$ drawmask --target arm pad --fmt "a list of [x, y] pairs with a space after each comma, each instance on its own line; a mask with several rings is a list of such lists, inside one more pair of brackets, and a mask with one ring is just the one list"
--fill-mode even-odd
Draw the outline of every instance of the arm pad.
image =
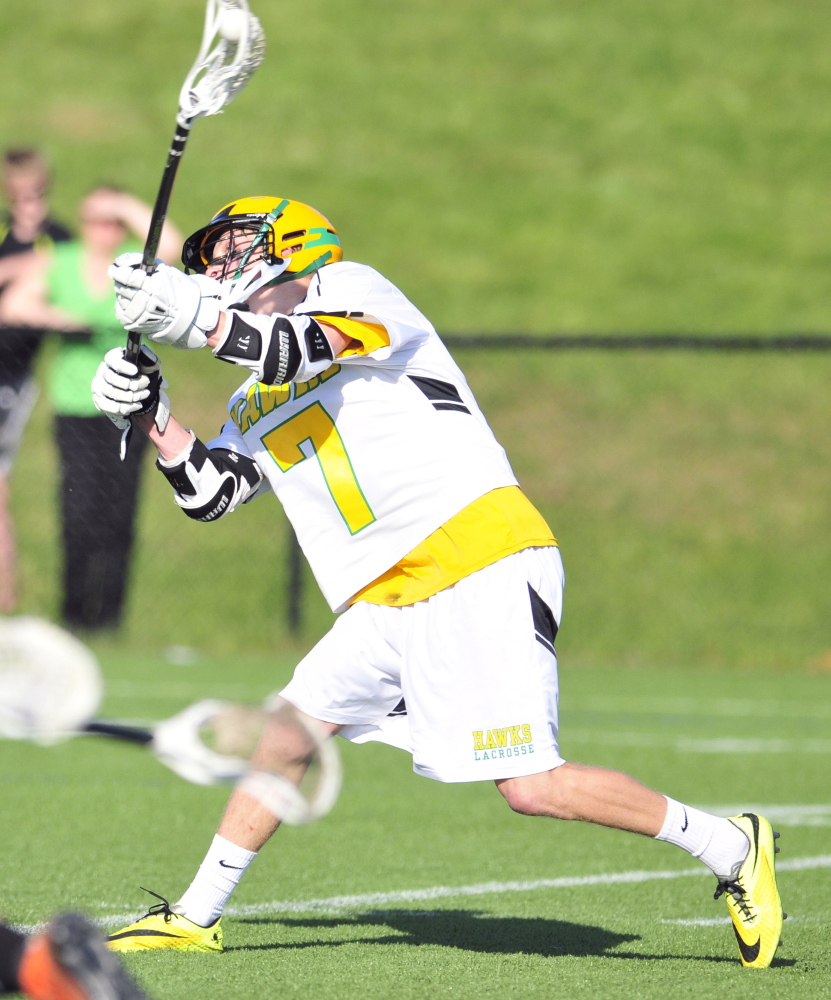
[[226, 449], [209, 449], [195, 436], [191, 446], [171, 463], [158, 459], [156, 465], [173, 487], [175, 500], [189, 518], [204, 522], [215, 521], [253, 497], [264, 477], [258, 466], [251, 458]]
[[218, 359], [246, 367], [255, 373], [259, 381], [269, 385], [281, 385], [291, 381], [307, 381], [328, 368], [334, 360], [333, 350], [323, 330], [313, 318], [303, 315], [289, 316], [278, 313], [266, 316], [247, 313], [244, 320], [235, 310], [226, 314], [230, 321], [225, 335], [213, 352]]

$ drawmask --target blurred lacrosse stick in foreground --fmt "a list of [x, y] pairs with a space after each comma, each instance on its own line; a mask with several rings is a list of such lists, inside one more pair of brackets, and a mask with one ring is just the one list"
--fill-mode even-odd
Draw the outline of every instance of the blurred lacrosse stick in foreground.
[[103, 736], [148, 747], [158, 760], [189, 782], [204, 785], [239, 781], [244, 791], [269, 809], [276, 818], [288, 824], [308, 823], [330, 812], [340, 790], [341, 772], [338, 752], [318, 723], [278, 697], [268, 709], [210, 699], [195, 703], [173, 717], [147, 728], [93, 718], [103, 697], [103, 683], [94, 655], [77, 639], [51, 623], [35, 618], [0, 618], [0, 737], [29, 740], [47, 746], [77, 735]]

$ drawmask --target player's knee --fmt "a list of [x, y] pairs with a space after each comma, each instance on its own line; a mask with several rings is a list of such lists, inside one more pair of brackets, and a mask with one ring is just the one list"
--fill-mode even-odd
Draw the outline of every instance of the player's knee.
[[531, 816], [544, 816], [566, 820], [572, 820], [580, 818], [573, 805], [576, 780], [576, 776], [566, 764], [549, 771], [540, 774], [507, 779], [497, 782], [497, 787], [511, 809], [520, 814]]
[[521, 779], [508, 779], [495, 782], [498, 789], [510, 808], [515, 812], [526, 815], [534, 815], [533, 808], [535, 798], [528, 788], [522, 783]]
[[533, 775], [508, 779], [497, 782], [497, 787], [510, 808], [519, 814], [531, 816], [551, 815], [544, 789], [545, 782], [541, 780], [542, 775]]

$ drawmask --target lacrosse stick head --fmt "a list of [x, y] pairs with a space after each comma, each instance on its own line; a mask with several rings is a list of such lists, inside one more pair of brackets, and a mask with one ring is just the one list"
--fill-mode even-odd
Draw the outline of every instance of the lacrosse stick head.
[[202, 43], [197, 59], [187, 76], [180, 91], [178, 123], [187, 128], [194, 119], [219, 113], [245, 86], [265, 56], [265, 37], [259, 21], [250, 11], [247, 0], [208, 0]]
[[239, 789], [262, 804], [280, 821], [290, 825], [303, 825], [314, 821], [327, 814], [333, 807], [340, 791], [342, 774], [339, 753], [320, 724], [283, 699], [278, 697], [271, 701], [265, 728], [258, 747], [251, 759], [248, 772], [238, 785]]
[[284, 700], [277, 697], [266, 709], [208, 699], [192, 705], [177, 715], [156, 725], [153, 731], [152, 749], [159, 760], [180, 776], [193, 783], [205, 785], [239, 780], [239, 788], [262, 804], [278, 819], [291, 825], [309, 823], [329, 812], [337, 799], [341, 782], [340, 757], [320, 725]]
[[55, 743], [81, 728], [95, 715], [102, 698], [103, 687], [96, 659], [83, 643], [59, 627], [36, 617], [0, 618], [0, 737], [30, 740], [47, 745]]
[[153, 730], [152, 750], [158, 759], [182, 778], [195, 784], [208, 785], [238, 780], [244, 775], [248, 767], [248, 761], [258, 742], [265, 723], [265, 711], [258, 708], [249, 708], [218, 700], [206, 699], [190, 706], [175, 716], [157, 724]]

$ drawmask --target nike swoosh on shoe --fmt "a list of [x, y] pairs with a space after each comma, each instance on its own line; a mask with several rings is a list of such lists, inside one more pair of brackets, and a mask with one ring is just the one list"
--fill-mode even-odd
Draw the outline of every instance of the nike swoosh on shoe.
[[749, 944], [744, 941], [734, 923], [733, 928], [740, 952], [744, 960], [749, 964], [755, 961], [759, 956], [761, 941], [761, 937], [757, 937], [755, 944]]

